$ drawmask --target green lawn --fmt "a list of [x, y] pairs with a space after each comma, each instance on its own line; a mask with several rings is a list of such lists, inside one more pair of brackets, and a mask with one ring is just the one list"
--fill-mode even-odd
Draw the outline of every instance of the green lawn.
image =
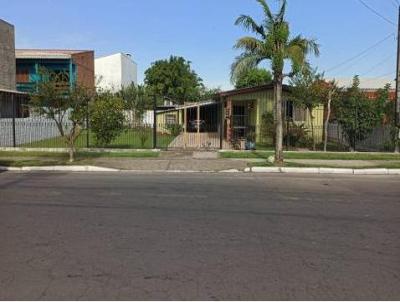
[[[143, 145], [140, 138], [143, 130], [130, 129], [125, 131], [108, 145], [107, 148], [114, 148], [137, 149], [153, 149], [153, 138], [152, 129], [150, 128], [145, 130], [144, 134], [145, 140]], [[66, 147], [65, 143], [61, 137], [53, 137], [55, 138], [46, 139], [38, 141], [28, 144], [21, 145], [18, 147], [41, 148], [62, 148]], [[157, 133], [157, 147], [163, 148], [167, 147], [175, 137], [169, 134], [163, 134]], [[87, 132], [88, 131], [84, 130], [77, 139], [76, 144], [77, 148], [87, 148]], [[89, 147], [97, 147], [95, 143], [95, 137], [91, 131], [89, 134]]]
[[[400, 154], [376, 153], [359, 153], [321, 152], [284, 152], [285, 159], [307, 159], [330, 160], [400, 160]], [[228, 151], [226, 152], [221, 152], [220, 155], [221, 158], [263, 159], [267, 159], [269, 157], [274, 155], [274, 152], [270, 151], [236, 151], [232, 152]]]
[[27, 166], [36, 166], [59, 165], [80, 165], [91, 164], [91, 160], [98, 158], [154, 158], [159, 156], [159, 152], [155, 152], [150, 150], [148, 151], [140, 151], [118, 152], [77, 152], [73, 163], [69, 163], [69, 157], [68, 153], [54, 152], [45, 152], [31, 151], [33, 152], [26, 151], [22, 152], [18, 151], [0, 151], [0, 166], [12, 166], [16, 167]]

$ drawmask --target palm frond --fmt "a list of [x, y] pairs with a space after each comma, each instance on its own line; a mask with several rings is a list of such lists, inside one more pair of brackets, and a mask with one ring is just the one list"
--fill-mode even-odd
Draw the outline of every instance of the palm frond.
[[306, 39], [304, 38], [300, 35], [299, 35], [294, 38], [288, 43], [288, 48], [289, 48], [293, 46], [298, 46], [302, 48], [306, 55], [311, 53], [315, 55], [315, 56], [319, 56], [319, 44], [317, 44], [316, 40], [312, 39]]
[[264, 28], [260, 25], [257, 24], [253, 18], [247, 15], [240, 15], [235, 22], [235, 25], [241, 25], [246, 29], [251, 31], [255, 33], [257, 33], [263, 37], [265, 37], [265, 33]]
[[276, 17], [278, 21], [282, 22], [284, 19], [285, 14], [286, 10], [287, 2], [286, 0], [282, 0], [282, 5], [280, 10]]
[[263, 48], [263, 42], [253, 37], [246, 36], [239, 39], [238, 40], [234, 46], [235, 49], [242, 49], [246, 51], [247, 52], [261, 52]]
[[267, 19], [274, 20], [274, 16], [271, 11], [268, 5], [265, 0], [257, 0], [257, 1], [263, 8], [265, 15], [269, 18]]
[[256, 68], [257, 66], [264, 58], [258, 55], [251, 53], [246, 52], [236, 57], [234, 62], [231, 66], [231, 81], [233, 82], [244, 73], [250, 69]]

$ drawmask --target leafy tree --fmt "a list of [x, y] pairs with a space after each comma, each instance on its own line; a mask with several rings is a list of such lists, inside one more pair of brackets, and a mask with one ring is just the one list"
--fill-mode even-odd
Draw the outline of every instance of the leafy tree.
[[40, 71], [41, 80], [38, 84], [36, 92], [31, 95], [30, 104], [34, 112], [38, 114], [54, 121], [62, 138], [69, 150], [69, 158], [70, 162], [74, 162], [74, 157], [76, 150], [75, 143], [81, 132], [86, 120], [88, 104], [92, 97], [92, 91], [77, 85], [73, 87], [69, 87], [69, 82], [67, 78], [60, 73], [55, 73], [43, 68]]
[[214, 99], [218, 94], [221, 91], [220, 88], [208, 88], [204, 86], [200, 88], [200, 96], [198, 100], [201, 100], [199, 101]]
[[327, 151], [328, 137], [328, 132], [329, 126], [332, 110], [332, 102], [336, 102], [338, 98], [341, 94], [341, 88], [338, 87], [334, 80], [330, 81], [331, 82], [322, 81], [319, 86], [320, 88], [319, 93], [321, 100], [324, 104], [326, 107], [326, 115], [324, 123], [324, 144], [323, 148], [325, 153]]
[[123, 132], [125, 118], [123, 110], [124, 110], [124, 102], [120, 97], [116, 96], [109, 92], [105, 92], [98, 95], [92, 104], [90, 110], [90, 121], [91, 129], [94, 133], [96, 145], [105, 147], [110, 144], [112, 140], [119, 136]]
[[235, 88], [239, 89], [240, 88], [254, 87], [270, 83], [272, 82], [272, 75], [270, 71], [264, 69], [258, 68], [252, 68], [254, 69], [250, 69], [246, 70], [235, 79]]
[[335, 104], [335, 110], [337, 121], [341, 125], [345, 135], [349, 142], [351, 151], [354, 151], [357, 141], [361, 141], [367, 137], [381, 120], [382, 116], [381, 113], [377, 109], [377, 103], [373, 100], [368, 99], [364, 93], [359, 88], [360, 83], [358, 75], [354, 77], [352, 87], [343, 92], [341, 96]]
[[398, 152], [400, 143], [398, 133], [399, 129], [396, 125], [395, 116], [395, 102], [390, 99], [390, 84], [388, 84], [382, 89], [378, 89], [378, 95], [376, 101], [379, 112], [383, 113], [382, 119], [384, 124], [388, 126], [390, 130], [390, 134], [392, 139], [391, 147], [395, 150], [393, 151]]
[[290, 99], [294, 101], [295, 105], [308, 111], [310, 118], [311, 133], [313, 146], [313, 150], [316, 151], [316, 144], [314, 126], [314, 118], [313, 111], [316, 107], [320, 105], [322, 101], [324, 91], [323, 86], [323, 74], [318, 73], [316, 69], [304, 68], [301, 72], [297, 73], [290, 81], [292, 88], [290, 96]]
[[171, 56], [168, 60], [160, 60], [152, 63], [152, 66], [145, 71], [145, 84], [149, 86], [153, 93], [159, 96], [163, 97], [165, 96], [170, 98], [179, 104], [182, 104], [186, 101], [198, 101], [200, 94], [200, 89], [203, 87], [202, 80], [190, 67], [191, 62], [186, 60], [182, 57]]
[[118, 94], [119, 98], [120, 96], [124, 102], [124, 109], [132, 113], [132, 120], [142, 122], [143, 115], [146, 110], [152, 109], [152, 99], [150, 95], [149, 90], [146, 86], [142, 85], [134, 86], [136, 85], [132, 84], [123, 88]]
[[[243, 51], [236, 59], [231, 68], [231, 76], [233, 83], [242, 74], [247, 70], [257, 67], [262, 62], [266, 60], [270, 61], [273, 75], [274, 88], [275, 118], [276, 132], [275, 155], [275, 162], [278, 164], [283, 164], [283, 150], [282, 146], [283, 134], [282, 97], [282, 93], [283, 79], [296, 73], [303, 67], [306, 62], [306, 56], [310, 53], [319, 54], [319, 48], [315, 41], [306, 39], [299, 35], [291, 39], [290, 34], [289, 25], [285, 18], [286, 4], [286, 0], [281, 0], [281, 6], [278, 14], [273, 14], [270, 9], [265, 0], [257, 0], [264, 12], [264, 20], [259, 24], [251, 17], [246, 15], [242, 15], [236, 20], [235, 24], [240, 25], [254, 33], [258, 37], [243, 37], [238, 40], [234, 47]], [[285, 61], [290, 61], [292, 71], [288, 74], [283, 73]]]

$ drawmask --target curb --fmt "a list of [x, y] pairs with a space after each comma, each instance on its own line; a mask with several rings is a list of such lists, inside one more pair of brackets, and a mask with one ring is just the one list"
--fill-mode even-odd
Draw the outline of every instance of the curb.
[[43, 171], [48, 172], [122, 172], [127, 173], [131, 172], [140, 173], [168, 173], [172, 174], [177, 173], [221, 173], [225, 174], [246, 173], [269, 173], [274, 174], [278, 173], [283, 174], [326, 174], [361, 175], [400, 175], [400, 169], [357, 169], [335, 168], [307, 168], [285, 167], [251, 167], [246, 168], [242, 171], [237, 169], [232, 169], [217, 171], [186, 170], [125, 170], [92, 166], [56, 166], [10, 167], [0, 166], [0, 171], [27, 172]]
[[379, 169], [357, 169], [335, 168], [298, 168], [292, 167], [294, 168], [288, 167], [253, 167], [251, 168], [246, 168], [245, 172], [262, 173], [282, 173], [305, 174], [336, 174], [359, 175], [400, 175], [400, 169], [387, 169], [383, 168]]
[[16, 171], [25, 172], [36, 171], [59, 172], [117, 172], [121, 170], [116, 169], [99, 167], [95, 166], [44, 166], [28, 167], [30, 166], [22, 167], [8, 167], [0, 166], [0, 171]]

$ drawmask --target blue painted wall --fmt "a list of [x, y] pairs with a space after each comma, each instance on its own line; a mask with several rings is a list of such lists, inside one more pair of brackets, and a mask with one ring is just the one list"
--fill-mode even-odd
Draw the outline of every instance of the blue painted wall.
[[72, 87], [76, 82], [77, 67], [72, 61], [71, 59], [17, 59], [16, 64], [17, 74], [19, 70], [27, 70], [29, 74], [28, 78], [29, 78], [28, 82], [24, 83], [17, 81], [16, 87], [18, 91], [27, 92], [34, 92], [37, 88], [37, 84], [41, 79], [39, 72], [41, 68], [45, 68], [51, 71], [64, 71], [68, 73], [70, 81], [70, 87]]

